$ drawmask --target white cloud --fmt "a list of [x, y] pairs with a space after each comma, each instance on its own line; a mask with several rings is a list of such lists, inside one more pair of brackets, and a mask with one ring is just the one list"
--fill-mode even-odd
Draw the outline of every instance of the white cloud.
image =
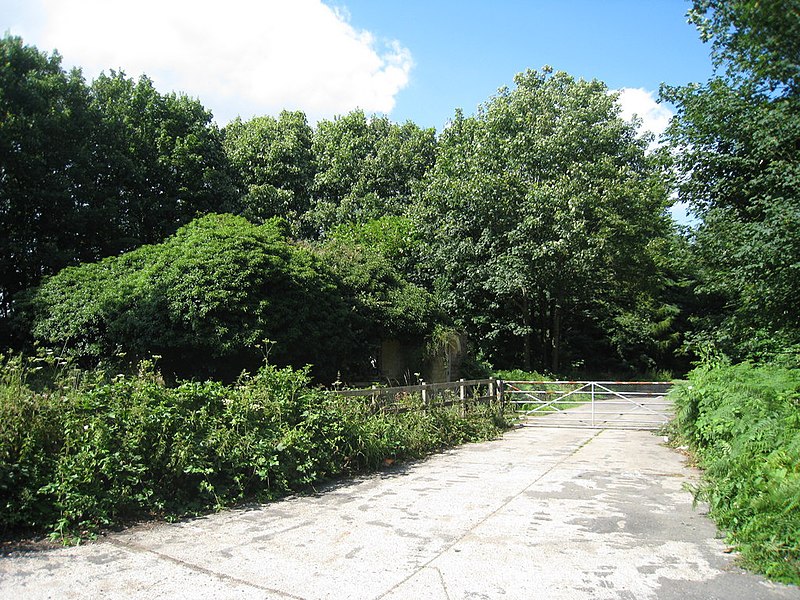
[[[649, 92], [640, 88], [624, 88], [616, 91], [619, 95], [618, 99], [621, 109], [622, 118], [629, 121], [636, 115], [642, 120], [640, 130], [652, 132], [656, 137], [648, 149], [653, 150], [659, 146], [659, 139], [666, 129], [674, 113], [664, 104], [657, 103], [653, 92]], [[669, 213], [676, 222], [681, 225], [693, 227], [699, 223], [698, 218], [691, 211], [687, 202], [677, 201], [677, 194], [673, 190], [673, 203], [669, 208]]]
[[321, 0], [101, 0], [39, 0], [38, 21], [28, 24], [28, 31], [17, 31], [27, 42], [47, 51], [57, 47], [67, 65], [81, 66], [88, 80], [105, 70], [122, 69], [133, 78], [145, 72], [162, 92], [179, 91], [200, 99], [222, 125], [237, 115], [247, 118], [255, 115], [274, 114], [284, 109], [305, 111], [312, 121], [344, 113], [358, 107], [368, 112], [392, 112], [396, 94], [407, 85], [413, 63], [410, 52], [397, 41], [380, 41], [372, 33], [355, 29], [350, 23], [346, 12], [324, 4]]
[[642, 120], [641, 129], [654, 133], [657, 139], [666, 129], [673, 114], [671, 110], [662, 104], [657, 103], [654, 93], [640, 88], [623, 88], [619, 90], [619, 103], [621, 107], [621, 116], [626, 120], [631, 120], [635, 114]]

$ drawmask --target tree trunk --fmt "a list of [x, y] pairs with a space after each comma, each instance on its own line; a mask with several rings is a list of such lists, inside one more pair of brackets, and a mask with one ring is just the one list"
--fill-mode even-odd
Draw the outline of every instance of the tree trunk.
[[559, 300], [554, 300], [552, 306], [552, 343], [551, 366], [553, 374], [558, 373], [560, 366], [561, 327], [561, 306]]
[[525, 331], [524, 334], [524, 354], [523, 359], [524, 369], [527, 373], [531, 371], [531, 344], [532, 340], [531, 315], [530, 305], [527, 293], [523, 289], [523, 323]]
[[546, 293], [541, 293], [539, 300], [539, 332], [540, 348], [538, 365], [540, 369], [546, 370], [550, 362], [550, 339], [549, 335], [550, 329], [549, 308], [549, 304]]

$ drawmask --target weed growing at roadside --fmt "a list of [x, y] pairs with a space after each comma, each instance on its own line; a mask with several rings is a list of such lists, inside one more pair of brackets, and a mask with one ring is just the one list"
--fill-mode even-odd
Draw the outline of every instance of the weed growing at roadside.
[[439, 408], [395, 414], [374, 414], [366, 404], [312, 388], [308, 372], [267, 366], [229, 386], [214, 382], [183, 382], [167, 388], [149, 362], [135, 375], [109, 375], [67, 368], [56, 371], [49, 384], [31, 382], [39, 373], [39, 362], [11, 356], [0, 363], [0, 527], [7, 532], [17, 530], [48, 532], [55, 538], [69, 541], [134, 518], [157, 517], [172, 519], [218, 509], [246, 500], [267, 501], [328, 478], [379, 467], [385, 459], [415, 458], [462, 442], [494, 438], [506, 424], [488, 407], [474, 407], [463, 417], [455, 409]]
[[740, 551], [746, 565], [776, 580], [800, 585], [800, 371], [777, 366], [730, 365], [718, 362], [705, 364], [692, 372], [687, 383], [676, 386], [672, 394], [677, 408], [675, 427], [680, 437], [689, 444], [705, 474], [704, 482], [698, 491], [698, 497], [709, 502], [712, 516]]

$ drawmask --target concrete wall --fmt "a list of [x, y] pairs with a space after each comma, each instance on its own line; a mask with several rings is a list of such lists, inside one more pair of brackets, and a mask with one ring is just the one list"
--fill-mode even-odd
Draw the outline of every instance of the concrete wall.
[[[424, 359], [424, 346], [420, 343], [409, 343], [394, 339], [381, 341], [379, 368], [382, 377], [387, 380], [401, 384], [415, 384], [419, 378], [430, 383], [443, 382], [459, 379], [459, 368], [464, 356], [463, 349], [449, 355], [449, 380], [448, 376], [448, 360], [443, 356], [438, 356], [431, 359]], [[466, 344], [461, 344], [460, 348], [465, 348]]]

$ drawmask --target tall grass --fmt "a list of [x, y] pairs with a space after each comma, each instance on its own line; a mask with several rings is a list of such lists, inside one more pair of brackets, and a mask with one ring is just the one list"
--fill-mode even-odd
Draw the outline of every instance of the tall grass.
[[266, 366], [228, 387], [216, 382], [184, 382], [168, 388], [147, 362], [139, 374], [109, 377], [103, 373], [61, 368], [54, 377], [41, 377], [41, 364], [14, 356], [0, 364], [0, 528], [6, 533], [20, 531], [49, 532], [52, 537], [70, 541], [134, 518], [157, 517], [171, 519], [214, 510], [246, 500], [266, 501], [326, 479], [376, 468], [387, 458], [415, 458], [455, 444], [495, 437], [507, 424], [487, 407], [475, 407], [464, 417], [457, 410], [435, 409], [394, 414], [374, 414], [365, 404], [311, 388], [308, 372]]
[[739, 550], [746, 565], [779, 581], [800, 584], [800, 371], [779, 366], [730, 365], [718, 362], [705, 364], [690, 373], [688, 382], [674, 388], [672, 394], [677, 406], [675, 425], [680, 437], [688, 443], [705, 473], [704, 482], [697, 491], [699, 497], [709, 502], [712, 516]]

